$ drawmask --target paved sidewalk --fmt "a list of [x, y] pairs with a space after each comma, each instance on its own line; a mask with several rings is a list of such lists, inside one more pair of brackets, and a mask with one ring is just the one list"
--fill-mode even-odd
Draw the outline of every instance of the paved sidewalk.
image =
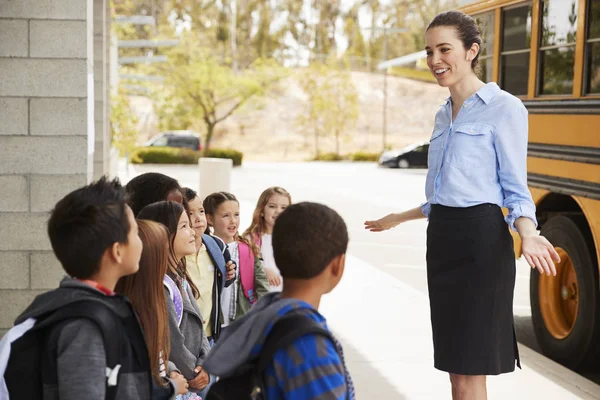
[[[401, 400], [450, 399], [450, 387], [447, 374], [434, 369], [428, 299], [424, 294], [369, 264], [349, 255], [344, 277], [340, 285], [329, 295], [322, 300], [321, 311], [327, 318], [331, 327], [344, 344], [350, 370], [356, 382], [358, 399], [396, 399]], [[600, 386], [570, 371], [524, 346], [519, 345], [523, 369], [514, 373], [488, 378], [488, 399], [530, 399], [535, 397], [546, 400], [591, 399], [600, 399]]]

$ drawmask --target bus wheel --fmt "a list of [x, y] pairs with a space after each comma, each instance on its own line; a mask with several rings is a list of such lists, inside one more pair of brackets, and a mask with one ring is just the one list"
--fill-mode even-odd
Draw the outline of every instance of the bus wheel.
[[542, 275], [536, 270], [532, 268], [530, 282], [530, 299], [534, 331], [543, 353], [558, 362], [572, 369], [583, 370], [595, 367], [600, 357], [600, 295], [598, 283], [598, 271], [594, 255], [593, 244], [590, 234], [586, 232], [585, 220], [563, 216], [557, 216], [549, 220], [543, 227], [541, 232], [555, 247], [561, 258], [561, 262], [556, 265], [557, 277]]

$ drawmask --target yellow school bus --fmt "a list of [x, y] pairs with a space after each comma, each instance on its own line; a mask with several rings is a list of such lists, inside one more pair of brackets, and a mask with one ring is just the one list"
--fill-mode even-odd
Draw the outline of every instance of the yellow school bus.
[[[535, 333], [544, 354], [573, 369], [583, 370], [597, 367], [600, 362], [600, 55], [600, 0], [482, 0], [463, 5], [460, 10], [474, 17], [482, 30], [483, 40], [480, 58], [481, 76], [484, 81], [495, 81], [505, 90], [521, 98], [529, 112], [528, 184], [537, 208], [537, 217], [541, 231], [555, 246], [562, 260], [557, 266], [557, 277], [542, 276], [532, 269], [530, 284], [530, 302]], [[518, 258], [521, 254], [519, 238], [515, 236], [515, 251]]]

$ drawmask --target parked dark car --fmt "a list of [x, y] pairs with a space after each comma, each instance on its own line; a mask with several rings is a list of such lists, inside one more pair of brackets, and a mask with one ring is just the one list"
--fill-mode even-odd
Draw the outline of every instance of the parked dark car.
[[429, 142], [422, 142], [413, 144], [399, 150], [387, 151], [382, 154], [379, 159], [379, 165], [394, 168], [408, 168], [412, 167], [427, 168], [427, 162], [429, 146]]
[[144, 146], [161, 147], [166, 147], [187, 148], [198, 151], [202, 150], [200, 136], [197, 132], [186, 130], [176, 130], [174, 131], [167, 131], [163, 132], [146, 142]]

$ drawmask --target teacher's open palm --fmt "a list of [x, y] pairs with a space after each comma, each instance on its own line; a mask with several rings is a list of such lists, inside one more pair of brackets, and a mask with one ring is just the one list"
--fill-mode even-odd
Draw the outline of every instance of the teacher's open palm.
[[527, 236], [522, 239], [522, 252], [527, 261], [532, 268], [536, 268], [541, 274], [551, 275], [556, 276], [556, 269], [554, 263], [560, 262], [560, 257], [551, 243], [544, 236]]

